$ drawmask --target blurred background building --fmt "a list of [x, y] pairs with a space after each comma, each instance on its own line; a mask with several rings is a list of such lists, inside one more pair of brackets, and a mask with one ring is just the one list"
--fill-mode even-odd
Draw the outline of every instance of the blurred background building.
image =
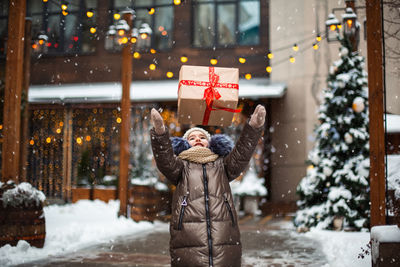
[[[131, 120], [131, 141], [132, 145], [131, 172], [135, 173], [142, 163], [152, 159], [139, 159], [137, 136], [147, 135], [149, 126], [149, 112], [152, 107], [161, 108], [172, 135], [181, 135], [188, 125], [178, 125], [176, 117], [176, 93], [180, 68], [182, 64], [240, 68], [240, 104], [244, 111], [235, 117], [234, 126], [223, 129], [212, 128], [208, 130], [230, 134], [233, 138], [237, 137], [242, 124], [258, 103], [265, 104], [268, 114], [264, 136], [255, 156], [258, 175], [264, 178], [269, 193], [262, 205], [264, 212], [279, 212], [294, 211], [297, 185], [306, 172], [307, 154], [313, 144], [313, 130], [316, 123], [316, 110], [320, 102], [320, 93], [325, 84], [331, 62], [338, 58], [339, 44], [326, 41], [325, 21], [333, 11], [338, 18], [344, 11], [345, 1], [313, 0], [296, 1], [286, 0], [188, 0], [184, 1], [154, 0], [68, 0], [27, 0], [27, 16], [32, 19], [32, 50], [29, 95], [22, 100], [29, 109], [29, 127], [27, 131], [26, 174], [24, 178], [46, 193], [49, 198], [71, 200], [71, 186], [94, 183], [101, 184], [113, 183], [109, 177], [118, 177], [121, 82], [121, 50], [116, 41], [122, 26], [122, 11], [128, 8], [135, 10], [134, 29], [128, 40], [133, 43], [132, 59], [133, 73], [131, 88], [132, 113]], [[387, 57], [387, 112], [400, 115], [398, 62]], [[0, 76], [3, 82], [5, 61], [9, 0], [0, 2]], [[365, 24], [365, 1], [356, 1], [356, 11], [360, 25], [359, 53], [366, 57]], [[147, 136], [141, 142], [148, 143]]]

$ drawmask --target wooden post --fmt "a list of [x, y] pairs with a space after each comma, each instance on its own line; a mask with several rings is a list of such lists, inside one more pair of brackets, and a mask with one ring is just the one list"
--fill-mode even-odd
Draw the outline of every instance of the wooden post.
[[24, 44], [25, 19], [26, 9], [26, 1], [9, 0], [9, 6], [8, 29], [8, 37], [6, 61], [5, 82], [4, 109], [3, 121], [4, 125], [3, 135], [2, 172], [2, 181], [14, 180], [18, 183], [19, 177], [20, 143], [19, 143], [20, 138], [21, 94], [23, 82], [23, 66]]
[[72, 166], [72, 146], [73, 142], [72, 137], [72, 132], [73, 128], [72, 121], [72, 108], [68, 106], [64, 109], [64, 113], [63, 148], [63, 197], [64, 201], [68, 202], [72, 200], [71, 192], [72, 192], [71, 184], [72, 184], [71, 178]]
[[386, 209], [385, 196], [385, 167], [384, 163], [385, 149], [384, 126], [383, 118], [384, 112], [383, 100], [384, 92], [383, 84], [382, 33], [381, 0], [371, 0], [366, 2], [367, 28], [367, 43], [368, 65], [369, 108], [370, 132], [370, 187], [371, 209], [371, 226], [384, 225], [386, 221], [385, 213]]
[[[128, 43], [123, 46], [122, 51], [122, 66], [121, 70], [122, 74], [121, 76], [122, 82], [121, 116], [120, 139], [120, 160], [118, 192], [120, 203], [119, 216], [127, 216], [128, 185], [128, 176], [129, 172], [128, 168], [129, 164], [129, 143], [130, 121], [130, 111], [131, 107], [130, 96], [130, 86], [132, 79], [132, 66], [131, 43], [128, 39]], [[126, 11], [123, 15], [124, 20], [126, 20], [130, 27], [132, 27], [132, 22], [133, 14]]]
[[23, 71], [24, 79], [23, 78], [22, 96], [21, 100], [25, 101], [24, 102], [23, 111], [21, 118], [21, 135], [20, 158], [20, 168], [19, 166], [20, 174], [20, 181], [27, 181], [27, 166], [28, 150], [29, 128], [29, 110], [28, 93], [30, 81], [31, 54], [31, 39], [32, 41], [31, 33], [32, 19], [25, 19], [25, 35]]

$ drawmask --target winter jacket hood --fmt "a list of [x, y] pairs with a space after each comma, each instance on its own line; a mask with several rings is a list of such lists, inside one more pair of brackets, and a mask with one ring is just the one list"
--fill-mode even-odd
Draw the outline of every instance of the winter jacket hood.
[[[210, 138], [209, 145], [210, 150], [214, 153], [218, 155], [223, 157], [229, 154], [232, 150], [234, 146], [234, 144], [232, 140], [229, 136], [221, 134], [215, 134]], [[174, 154], [177, 156], [182, 152], [190, 148], [191, 147], [189, 143], [186, 139], [179, 137], [172, 137], [171, 142]]]

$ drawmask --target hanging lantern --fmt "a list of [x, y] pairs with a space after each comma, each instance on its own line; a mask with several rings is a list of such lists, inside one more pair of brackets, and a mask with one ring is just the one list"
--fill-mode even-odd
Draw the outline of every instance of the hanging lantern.
[[216, 65], [218, 62], [218, 61], [215, 57], [211, 59], [210, 62], [212, 65]]
[[291, 63], [295, 63], [295, 58], [292, 56], [290, 56], [289, 60]]
[[352, 45], [353, 51], [356, 51], [353, 49], [357, 49], [359, 43], [359, 39], [360, 25], [357, 20], [357, 16], [353, 11], [352, 7], [347, 7], [346, 9], [346, 13], [342, 15], [343, 25], [343, 34], [351, 41]]
[[48, 49], [48, 37], [44, 32], [40, 32], [37, 36], [37, 38], [35, 39], [33, 44], [32, 47], [33, 48], [35, 53], [47, 53]]
[[112, 50], [114, 50], [114, 46], [116, 35], [116, 30], [114, 25], [111, 25], [108, 30], [106, 34], [105, 43], [105, 49], [109, 51]]
[[151, 47], [151, 36], [153, 31], [152, 30], [148, 23], [143, 23], [139, 29], [138, 32], [140, 38], [139, 38], [138, 42], [138, 46], [142, 49], [146, 50]]
[[338, 39], [339, 30], [341, 26], [340, 22], [339, 21], [335, 16], [333, 13], [329, 14], [328, 19], [325, 23], [326, 27], [326, 34], [328, 42], [330, 42], [337, 41]]
[[117, 37], [117, 42], [120, 46], [121, 45], [128, 43], [128, 33], [130, 30], [130, 28], [128, 24], [124, 19], [118, 21], [116, 26], [115, 27], [117, 33], [118, 39]]
[[296, 53], [299, 49], [298, 45], [296, 44], [294, 44], [292, 48]]

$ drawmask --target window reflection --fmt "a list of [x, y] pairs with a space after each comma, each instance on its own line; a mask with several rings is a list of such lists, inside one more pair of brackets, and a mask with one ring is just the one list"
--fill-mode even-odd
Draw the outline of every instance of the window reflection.
[[255, 0], [249, 0], [229, 1], [225, 0], [215, 1], [198, 0], [193, 2], [194, 29], [193, 44], [197, 47], [224, 47], [238, 45], [257, 45], [260, 41], [259, 35], [260, 17], [260, 2]]
[[[42, 0], [32, 0], [27, 2], [27, 15], [32, 17], [32, 37], [35, 38], [41, 33], [45, 34], [49, 37], [46, 49], [42, 51], [47, 54], [71, 54], [90, 53], [95, 51], [95, 47], [96, 33], [90, 31], [92, 27], [96, 27], [97, 5], [97, 0], [72, 0], [67, 2], [67, 9], [63, 15], [60, 2], [54, 1], [43, 2]], [[88, 17], [85, 13], [89, 10], [93, 11], [93, 17]]]

